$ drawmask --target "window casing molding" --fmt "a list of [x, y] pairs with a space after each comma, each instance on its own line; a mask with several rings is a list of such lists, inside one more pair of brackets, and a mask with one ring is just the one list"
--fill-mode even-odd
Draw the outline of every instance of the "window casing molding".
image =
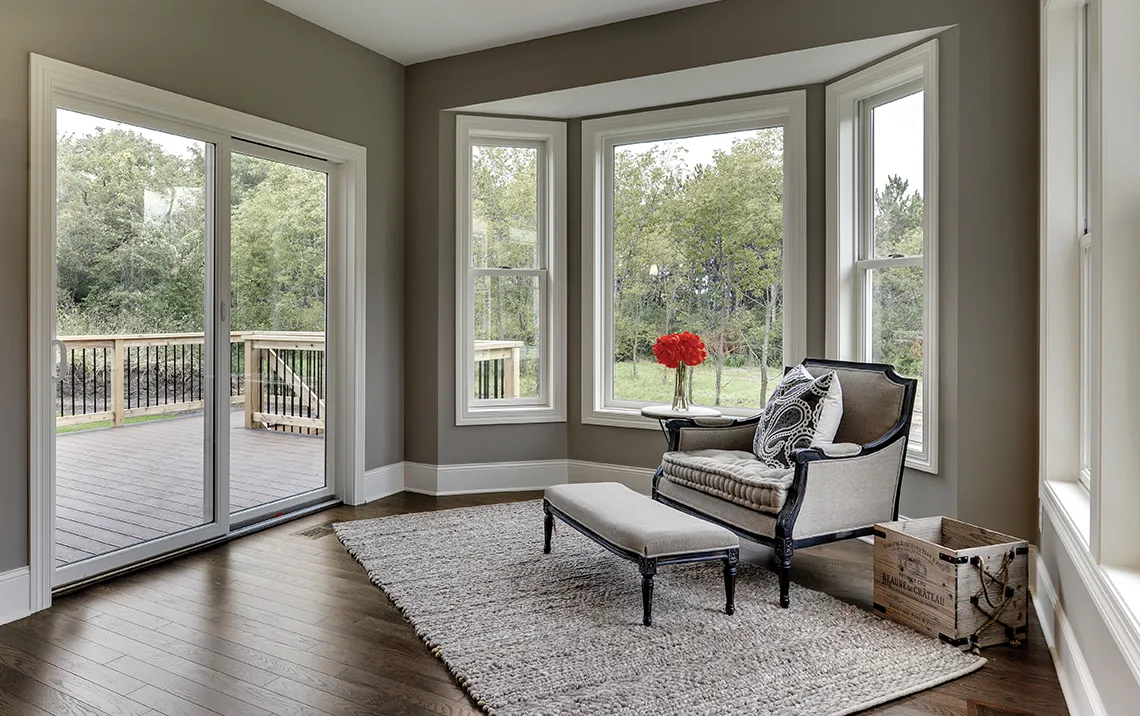
[[[562, 122], [482, 116], [458, 115], [456, 121], [456, 426], [473, 425], [566, 422], [565, 354], [566, 174], [566, 126]], [[472, 149], [477, 146], [529, 147], [537, 150], [538, 235], [535, 267], [509, 269], [475, 266], [472, 257]], [[478, 276], [533, 277], [539, 280], [539, 317], [537, 334], [539, 361], [539, 394], [535, 397], [488, 399], [474, 398], [475, 281]]]
[[[652, 402], [613, 399], [613, 320], [612, 202], [613, 150], [615, 145], [778, 127], [782, 127], [784, 140], [783, 175], [783, 363], [791, 365], [806, 358], [806, 102], [804, 92], [796, 91], [589, 120], [582, 122], [582, 423], [658, 430], [657, 422], [640, 417], [640, 408]], [[745, 416], [757, 414], [762, 406], [752, 409], [719, 407], [725, 415]], [[671, 397], [665, 388], [660, 403]]]
[[[867, 331], [869, 294], [866, 277], [871, 270], [896, 266], [922, 266], [924, 282], [922, 407], [923, 437], [921, 448], [909, 444], [906, 466], [935, 474], [938, 470], [939, 421], [938, 240], [939, 156], [937, 40], [932, 40], [829, 85], [826, 90], [827, 124], [827, 285], [826, 353], [829, 358], [863, 361], [870, 360]], [[873, 250], [873, 183], [871, 178], [869, 128], [866, 116], [872, 108], [919, 91], [924, 92], [923, 244], [922, 257], [874, 258]]]

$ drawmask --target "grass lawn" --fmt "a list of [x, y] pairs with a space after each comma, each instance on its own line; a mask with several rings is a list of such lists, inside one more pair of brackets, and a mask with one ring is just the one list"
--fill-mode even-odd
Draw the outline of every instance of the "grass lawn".
[[[62, 434], [82, 431], [94, 429], [111, 427], [113, 421], [109, 420], [81, 424], [64, 426], [58, 426], [56, 429], [57, 434]], [[124, 419], [125, 424], [133, 424], [150, 422], [175, 418], [184, 417], [187, 413], [179, 413], [177, 414], [155, 415], [150, 415], [130, 417]]]
[[[754, 408], [758, 413], [766, 403], [766, 397], [762, 395], [760, 367], [725, 368], [722, 375], [721, 398], [718, 404], [715, 399], [715, 370], [711, 362], [707, 362], [693, 369], [693, 399], [695, 404], [711, 406], [741, 408]], [[614, 394], [617, 399], [643, 400], [661, 403], [671, 403], [673, 391], [674, 372], [654, 362], [639, 361], [635, 377], [633, 362], [616, 363]], [[769, 368], [768, 394], [774, 389], [782, 376], [783, 367]]]

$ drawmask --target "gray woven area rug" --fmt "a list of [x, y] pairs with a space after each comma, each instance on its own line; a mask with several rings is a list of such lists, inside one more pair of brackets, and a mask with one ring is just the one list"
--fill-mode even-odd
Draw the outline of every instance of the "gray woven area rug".
[[395, 516], [336, 524], [339, 538], [481, 706], [493, 715], [572, 714], [576, 716], [679, 715], [841, 716], [955, 679], [981, 667], [985, 660], [919, 634], [817, 592], [792, 586], [790, 610], [779, 609], [776, 575], [761, 567], [743, 564], [738, 577], [736, 615], [723, 614], [723, 584], [720, 563], [662, 567], [656, 578], [653, 628], [641, 626], [640, 578], [636, 565], [616, 557], [559, 522], [551, 555], [543, 555], [541, 501]]

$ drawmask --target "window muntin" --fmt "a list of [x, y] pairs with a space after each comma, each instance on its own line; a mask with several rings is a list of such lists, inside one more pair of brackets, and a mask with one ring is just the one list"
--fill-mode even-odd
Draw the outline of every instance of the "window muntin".
[[563, 230], [561, 223], [564, 129], [561, 123], [482, 117], [459, 117], [457, 152], [457, 425], [564, 420], [560, 383], [554, 377], [562, 368], [554, 342], [562, 333], [562, 304], [558, 257], [562, 252]]
[[784, 127], [776, 126], [612, 145], [607, 190], [613, 219], [606, 236], [606, 262], [613, 268], [607, 290], [612, 297], [606, 390], [612, 405], [635, 406], [662, 401], [670, 371], [657, 364], [650, 349], [660, 334], [688, 330], [703, 336], [710, 357], [690, 373], [690, 392], [693, 403], [753, 412], [763, 407], [783, 370]]

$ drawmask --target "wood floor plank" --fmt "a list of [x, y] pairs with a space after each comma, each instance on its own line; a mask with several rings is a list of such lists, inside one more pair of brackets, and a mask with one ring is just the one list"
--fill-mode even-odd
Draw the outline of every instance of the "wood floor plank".
[[27, 676], [20, 672], [0, 664], [0, 692], [6, 692], [30, 704], [34, 704], [54, 716], [109, 716], [106, 712]]
[[269, 716], [271, 712], [223, 693], [184, 676], [142, 662], [129, 656], [124, 656], [110, 664], [111, 667], [206, 709], [228, 716]]
[[[108, 713], [118, 715], [140, 716], [149, 709], [128, 697], [111, 690], [109, 683], [98, 678], [109, 668], [94, 662], [86, 663], [98, 668], [89, 668], [72, 660], [66, 669], [35, 657], [21, 649], [11, 646], [11, 633], [0, 633], [0, 664], [19, 672]], [[137, 686], [132, 692], [144, 684], [132, 680]], [[122, 684], [124, 679], [114, 679]]]

